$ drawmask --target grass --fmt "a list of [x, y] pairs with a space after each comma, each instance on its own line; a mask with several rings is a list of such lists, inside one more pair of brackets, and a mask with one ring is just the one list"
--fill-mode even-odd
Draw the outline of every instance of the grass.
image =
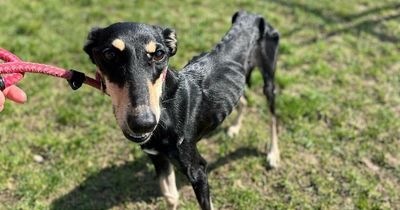
[[[247, 92], [251, 99], [241, 134], [231, 140], [222, 129], [198, 145], [210, 164], [209, 178], [215, 207], [219, 209], [400, 209], [400, 37], [400, 5], [397, 0], [298, 1], [256, 0], [228, 2], [207, 0], [163, 1], [110, 1], [102, 0], [56, 1], [2, 0], [0, 4], [0, 46], [10, 50], [26, 60], [52, 64], [63, 67], [81, 69], [93, 75], [94, 67], [81, 49], [87, 33], [92, 26], [104, 26], [117, 21], [137, 21], [173, 27], [178, 30], [179, 53], [171, 60], [173, 67], [179, 69], [193, 56], [202, 51], [209, 50], [222, 36], [229, 27], [231, 15], [240, 8], [260, 13], [282, 33], [277, 78], [278, 90], [277, 107], [280, 123], [280, 145], [282, 156], [282, 168], [270, 171], [265, 170], [265, 146], [269, 139], [268, 128], [269, 117], [265, 100], [262, 94], [261, 75], [255, 74], [252, 79], [254, 86]], [[166, 205], [160, 195], [152, 166], [137, 146], [124, 139], [114, 120], [109, 99], [91, 88], [85, 87], [73, 93], [65, 81], [37, 75], [28, 75], [20, 85], [29, 95], [28, 104], [21, 106], [7, 102], [5, 111], [0, 114], [0, 209], [165, 209]], [[198, 205], [190, 186], [183, 176], [179, 174], [178, 181], [181, 197], [181, 209], [197, 209]], [[229, 126], [230, 117], [222, 128]], [[39, 155], [44, 161], [35, 161]]]

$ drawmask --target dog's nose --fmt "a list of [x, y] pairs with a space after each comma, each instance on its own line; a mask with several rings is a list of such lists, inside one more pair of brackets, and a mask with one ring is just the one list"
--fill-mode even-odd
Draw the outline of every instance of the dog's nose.
[[156, 125], [157, 124], [155, 115], [150, 111], [146, 112], [143, 112], [136, 115], [128, 115], [127, 121], [128, 123], [128, 125], [131, 131], [138, 134], [144, 133], [148, 133], [152, 131]]

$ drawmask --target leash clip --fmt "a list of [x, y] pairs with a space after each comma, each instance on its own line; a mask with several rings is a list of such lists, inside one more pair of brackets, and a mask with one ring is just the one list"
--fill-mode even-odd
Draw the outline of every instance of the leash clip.
[[72, 74], [71, 78], [67, 80], [70, 86], [73, 90], [76, 90], [80, 88], [85, 81], [86, 79], [86, 77], [84, 73], [71, 69], [70, 71]]
[[3, 91], [5, 88], [5, 82], [3, 77], [1, 75], [0, 78], [0, 91]]

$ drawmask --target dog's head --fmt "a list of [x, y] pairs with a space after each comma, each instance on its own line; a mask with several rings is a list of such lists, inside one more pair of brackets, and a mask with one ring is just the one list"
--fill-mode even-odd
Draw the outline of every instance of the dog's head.
[[175, 54], [177, 49], [177, 42], [174, 30], [168, 28], [164, 29], [160, 27], [137, 23], [117, 23], [104, 28], [94, 28], [89, 34], [84, 49], [94, 64], [96, 64], [105, 82], [107, 92], [111, 97], [114, 113], [120, 127], [127, 138], [138, 143], [143, 143], [148, 140], [156, 127], [160, 118], [161, 113], [160, 100], [162, 93], [164, 80], [169, 58]]

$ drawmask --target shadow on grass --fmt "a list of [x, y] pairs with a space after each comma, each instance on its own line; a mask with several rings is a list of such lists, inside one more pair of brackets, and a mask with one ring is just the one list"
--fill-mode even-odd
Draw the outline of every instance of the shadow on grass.
[[323, 34], [319, 37], [315, 37], [305, 41], [302, 44], [308, 45], [313, 43], [321, 39], [329, 39], [329, 38], [340, 34], [349, 32], [356, 33], [356, 34], [362, 31], [374, 36], [380, 40], [381, 41], [385, 42], [398, 43], [400, 40], [400, 38], [392, 36], [376, 30], [374, 30], [374, 27], [379, 24], [386, 21], [394, 19], [399, 19], [400, 17], [400, 13], [398, 14], [391, 15], [379, 17], [378, 19], [372, 20], [366, 20], [353, 25], [348, 26], [332, 31]]
[[[366, 10], [359, 13], [355, 13], [350, 15], [346, 15], [335, 13], [330, 10], [318, 9], [305, 4], [291, 1], [287, 1], [271, 0], [273, 2], [280, 5], [294, 10], [298, 9], [322, 19], [328, 25], [332, 25], [341, 24], [346, 25], [335, 30], [322, 33], [301, 43], [301, 45], [306, 45], [311, 44], [321, 39], [326, 39], [340, 34], [349, 32], [355, 34], [359, 34], [360, 32], [364, 32], [376, 37], [381, 41], [395, 43], [399, 42], [400, 38], [390, 35], [386, 34], [375, 29], [375, 27], [384, 22], [387, 21], [400, 18], [400, 13], [397, 12], [400, 7], [400, 3], [395, 3], [387, 4], [382, 6], [370, 8]], [[370, 15], [375, 15], [385, 11], [396, 11], [396, 13], [394, 14], [383, 16], [379, 16], [376, 18], [364, 20], [360, 22], [355, 22], [356, 20], [364, 17]], [[298, 32], [299, 27], [294, 29], [283, 36], [291, 36]]]
[[[129, 162], [123, 165], [108, 167], [89, 177], [82, 183], [70, 192], [54, 201], [51, 205], [51, 210], [57, 210], [61, 209], [65, 210], [90, 209], [102, 210], [109, 209], [119, 204], [130, 202], [138, 202], [142, 201], [149, 203], [156, 197], [161, 196], [157, 182], [155, 179], [155, 174], [147, 168], [146, 164], [148, 160], [146, 156], [133, 162]], [[256, 156], [265, 157], [263, 153], [254, 148], [243, 147], [209, 164], [209, 172], [230, 162], [251, 156]], [[185, 185], [189, 184], [186, 180], [182, 180], [182, 176], [177, 176], [178, 189]]]

